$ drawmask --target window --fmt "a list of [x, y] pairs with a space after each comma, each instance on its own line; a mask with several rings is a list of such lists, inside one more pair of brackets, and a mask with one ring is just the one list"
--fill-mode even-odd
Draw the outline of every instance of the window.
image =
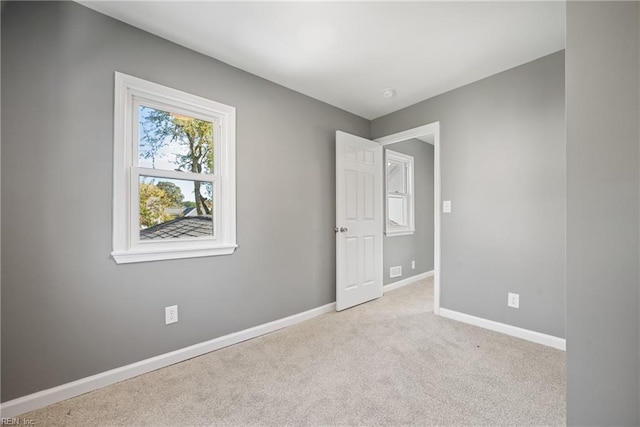
[[414, 190], [413, 186], [414, 170], [414, 160], [412, 156], [388, 150], [385, 150], [386, 156], [386, 199], [387, 209], [385, 234], [388, 236], [396, 236], [413, 234], [415, 230], [414, 223]]
[[235, 108], [193, 95], [120, 73], [115, 73], [114, 142], [113, 258], [118, 263], [125, 263], [194, 257], [232, 254], [236, 247], [235, 202]]

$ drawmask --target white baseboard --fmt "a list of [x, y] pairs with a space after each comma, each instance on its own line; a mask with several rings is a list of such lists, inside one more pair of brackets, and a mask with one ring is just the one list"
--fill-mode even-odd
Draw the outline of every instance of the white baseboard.
[[421, 280], [434, 275], [434, 271], [432, 270], [427, 272], [403, 279], [387, 285], [383, 286], [383, 293], [402, 287]]
[[0, 407], [1, 418], [11, 418], [103, 387], [195, 357], [275, 331], [301, 322], [335, 310], [335, 302], [320, 307], [244, 330], [137, 362], [48, 389], [2, 403]]
[[561, 350], [566, 351], [566, 340], [561, 338], [529, 330], [506, 324], [485, 319], [443, 308], [440, 308], [440, 316], [494, 331], [519, 338]]

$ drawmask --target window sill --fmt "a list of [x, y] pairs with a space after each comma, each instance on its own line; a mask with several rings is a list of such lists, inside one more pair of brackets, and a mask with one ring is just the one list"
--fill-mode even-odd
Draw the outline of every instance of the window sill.
[[385, 235], [388, 237], [400, 236], [409, 235], [413, 235], [415, 231], [414, 229], [409, 229], [411, 230], [391, 230], [385, 231]]
[[233, 254], [238, 245], [225, 245], [205, 248], [181, 249], [179, 250], [175, 249], [153, 250], [139, 250], [117, 251], [112, 252], [111, 255], [117, 264], [135, 263], [175, 259], [202, 257], [212, 256], [229, 255]]

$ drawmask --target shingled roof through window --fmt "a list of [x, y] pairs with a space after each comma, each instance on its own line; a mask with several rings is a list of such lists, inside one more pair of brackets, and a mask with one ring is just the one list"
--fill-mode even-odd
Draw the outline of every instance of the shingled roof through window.
[[211, 216], [200, 215], [202, 216], [181, 217], [150, 227], [140, 231], [140, 240], [148, 240], [187, 237], [192, 237], [213, 236], [213, 225]]

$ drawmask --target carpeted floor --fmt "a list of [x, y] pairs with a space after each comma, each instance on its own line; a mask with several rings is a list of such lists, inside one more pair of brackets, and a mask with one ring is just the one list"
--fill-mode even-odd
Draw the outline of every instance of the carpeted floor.
[[433, 282], [429, 279], [385, 294], [381, 299], [338, 313], [330, 313], [288, 328], [107, 387], [21, 416], [45, 426], [105, 426], [218, 425], [233, 426], [256, 425], [280, 426], [375, 425], [509, 425], [532, 426], [565, 424], [565, 353], [560, 351], [436, 316], [432, 312]]

